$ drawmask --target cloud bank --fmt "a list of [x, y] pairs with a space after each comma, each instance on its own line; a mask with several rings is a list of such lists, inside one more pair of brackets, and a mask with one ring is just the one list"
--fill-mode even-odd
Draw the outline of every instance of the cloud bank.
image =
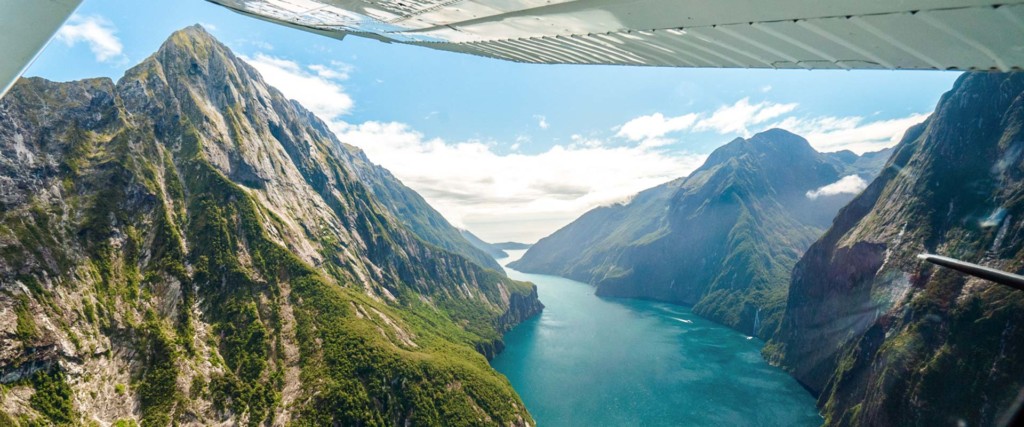
[[929, 114], [912, 114], [902, 118], [870, 121], [861, 116], [839, 117], [823, 117], [805, 118], [789, 117], [770, 126], [785, 129], [805, 137], [817, 151], [827, 152], [848, 150], [861, 154], [872, 151], [876, 151], [896, 145], [908, 128], [926, 120]]
[[339, 139], [363, 149], [370, 159], [387, 167], [407, 185], [416, 190], [451, 221], [493, 240], [537, 240], [596, 206], [619, 201], [639, 191], [687, 174], [704, 162], [704, 155], [669, 155], [650, 149], [634, 146], [609, 147], [581, 137], [574, 144], [553, 146], [546, 151], [535, 154], [500, 154], [494, 150], [494, 145], [481, 141], [448, 142], [440, 138], [430, 138], [402, 123], [369, 121], [359, 124], [334, 123]]
[[[689, 174], [706, 160], [706, 154], [687, 151], [684, 142], [688, 135], [712, 135], [723, 143], [735, 136], [748, 136], [771, 127], [780, 127], [806, 137], [818, 151], [852, 150], [861, 153], [894, 145], [908, 127], [927, 117], [919, 113], [898, 119], [872, 120], [857, 116], [841, 117], [800, 115], [798, 103], [754, 102], [746, 97], [707, 111], [695, 111], [673, 116], [658, 112], [637, 117], [610, 128], [612, 134], [572, 134], [565, 143], [555, 143], [542, 152], [524, 153], [519, 150], [531, 138], [524, 134], [511, 141], [470, 140], [452, 141], [425, 135], [405, 123], [389, 121], [347, 122], [344, 118], [355, 105], [342, 84], [353, 70], [341, 63], [302, 65], [291, 60], [260, 53], [242, 58], [254, 66], [270, 84], [304, 105], [326, 122], [342, 141], [362, 148], [371, 160], [387, 168], [407, 185], [421, 194], [453, 223], [492, 241], [516, 240], [533, 241], [554, 231], [593, 207], [626, 200], [636, 192]], [[852, 175], [806, 194], [810, 198], [861, 191], [867, 185], [861, 178]], [[545, 115], [532, 116], [540, 131], [550, 128]]]
[[341, 82], [348, 78], [350, 67], [344, 64], [334, 63], [330, 65], [316, 64], [304, 67], [293, 61], [259, 53], [252, 57], [238, 56], [258, 70], [265, 80], [278, 89], [288, 97], [297, 101], [325, 121], [331, 121], [349, 113], [354, 105], [354, 101], [346, 92]]
[[858, 175], [848, 175], [835, 182], [807, 192], [805, 196], [812, 200], [824, 196], [830, 196], [842, 194], [858, 194], [866, 188], [868, 183]]

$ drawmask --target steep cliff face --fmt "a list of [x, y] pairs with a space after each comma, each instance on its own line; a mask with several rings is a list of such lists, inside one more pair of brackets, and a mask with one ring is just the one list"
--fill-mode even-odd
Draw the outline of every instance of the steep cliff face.
[[141, 421], [145, 425], [190, 424], [404, 425], [528, 424], [533, 422], [511, 387], [475, 349], [500, 348], [500, 333], [541, 308], [532, 284], [518, 282], [424, 241], [397, 220], [351, 164], [353, 154], [306, 111], [264, 83], [256, 72], [197, 26], [177, 32], [154, 55], [132, 69], [116, 84], [104, 78], [60, 84], [38, 79], [21, 80], [0, 103], [0, 379], [7, 389], [0, 397], [0, 423]]
[[843, 160], [817, 152], [801, 137], [778, 129], [728, 143], [712, 153], [704, 165], [689, 176], [639, 193], [628, 204], [597, 208], [530, 248], [523, 258], [509, 266], [525, 271], [562, 275], [597, 285], [598, 295], [647, 298], [695, 306], [694, 312], [759, 337], [768, 337], [781, 319], [789, 271], [809, 244], [824, 231], [835, 212], [853, 196], [849, 194], [809, 197], [808, 193], [856, 172], [857, 156]]
[[775, 338], [764, 348], [767, 357], [787, 370], [817, 394], [828, 425], [993, 425], [1017, 397], [1024, 379], [1024, 293], [920, 262], [914, 256], [922, 252], [937, 253], [1016, 272], [1024, 269], [1024, 166], [1020, 157], [1024, 147], [1024, 74], [967, 73], [942, 98], [931, 119], [908, 131], [878, 179], [839, 213], [831, 229], [809, 249], [793, 270], [785, 317]]

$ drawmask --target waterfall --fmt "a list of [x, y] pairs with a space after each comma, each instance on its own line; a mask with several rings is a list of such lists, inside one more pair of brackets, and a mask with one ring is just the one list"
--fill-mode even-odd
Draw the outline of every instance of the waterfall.
[[1008, 227], [1012, 221], [1012, 215], [1008, 215], [1003, 222], [998, 232], [990, 249], [990, 252], [994, 254], [999, 250], [1008, 230]]
[[755, 314], [754, 325], [753, 327], [752, 336], [756, 336], [757, 330], [758, 330], [760, 321], [759, 316], [761, 309], [762, 308], [758, 307]]

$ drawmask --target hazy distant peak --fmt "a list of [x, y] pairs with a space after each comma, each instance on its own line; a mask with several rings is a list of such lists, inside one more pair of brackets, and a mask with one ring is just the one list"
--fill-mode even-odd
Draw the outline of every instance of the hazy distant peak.
[[762, 141], [771, 143], [776, 142], [798, 141], [807, 142], [804, 138], [789, 131], [779, 128], [771, 128], [756, 134], [749, 138], [750, 141]]
[[750, 146], [763, 151], [768, 149], [781, 152], [796, 153], [818, 153], [805, 138], [785, 130], [777, 128], [773, 128], [756, 134], [748, 139]]
[[809, 143], [805, 138], [782, 129], [774, 128], [756, 134], [748, 138], [737, 138], [713, 151], [709, 156], [704, 165], [697, 170], [708, 170], [732, 159], [736, 159], [746, 155], [755, 155], [760, 161], [775, 162], [813, 162], [819, 154]]

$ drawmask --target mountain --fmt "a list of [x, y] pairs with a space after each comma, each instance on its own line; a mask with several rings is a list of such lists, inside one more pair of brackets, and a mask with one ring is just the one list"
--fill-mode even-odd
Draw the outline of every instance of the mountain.
[[528, 249], [533, 245], [531, 244], [510, 241], [506, 242], [493, 243], [493, 246], [503, 250], [523, 250]]
[[490, 243], [481, 239], [468, 230], [463, 229], [458, 231], [460, 231], [465, 240], [469, 241], [476, 248], [488, 254], [491, 258], [498, 259], [509, 257], [505, 250], [522, 250], [530, 248], [530, 244], [511, 242]]
[[839, 181], [847, 175], [856, 174], [857, 155], [845, 160], [817, 152], [802, 137], [775, 128], [746, 139], [739, 138], [715, 150], [701, 167], [690, 175], [641, 192], [627, 203], [596, 208], [531, 247], [523, 257], [509, 266], [521, 271], [560, 275], [595, 284], [600, 296], [644, 298], [691, 305], [696, 313], [761, 337], [769, 337], [781, 318], [789, 272], [805, 249], [825, 230], [834, 215], [853, 196], [848, 192], [833, 193], [816, 191]]
[[845, 174], [855, 174], [868, 181], [874, 178], [883, 168], [895, 150], [895, 147], [892, 147], [873, 152], [867, 152], [861, 155], [858, 155], [848, 150], [839, 151], [825, 154], [835, 160], [841, 168], [843, 168]]
[[783, 322], [763, 352], [769, 360], [788, 370], [819, 397], [818, 402], [828, 425], [998, 425], [1005, 410], [1018, 401], [1024, 378], [1024, 292], [927, 264], [914, 257], [921, 252], [936, 253], [1019, 273], [1024, 269], [1024, 196], [1024, 73], [965, 73], [941, 99], [933, 115], [925, 123], [909, 129], [878, 178], [838, 214], [830, 230], [810, 247], [794, 268]]
[[489, 243], [481, 239], [468, 230], [462, 229], [460, 231], [465, 240], [469, 241], [473, 246], [487, 254], [494, 259], [499, 259], [507, 257], [509, 255], [504, 250], [497, 245]]
[[[475, 242], [476, 237], [466, 231], [455, 228], [417, 193], [403, 184], [386, 169], [372, 163], [359, 148], [343, 143], [342, 158], [359, 179], [369, 188], [375, 197], [395, 219], [423, 240], [440, 248], [460, 255], [481, 266], [504, 274], [504, 269], [494, 260], [502, 256], [495, 256]], [[309, 118], [311, 122], [318, 123], [313, 116]], [[321, 129], [325, 133], [331, 133], [326, 129]]]
[[643, 237], [663, 230], [670, 200], [673, 194], [679, 189], [683, 178], [644, 191], [634, 196], [628, 204], [619, 204], [595, 208], [561, 229], [537, 242], [518, 260], [508, 265], [520, 271], [560, 275], [592, 283], [600, 278], [601, 266]]
[[412, 196], [393, 185], [389, 197], [366, 175], [378, 168], [353, 166], [360, 159], [310, 113], [265, 83], [258, 73], [196, 25], [173, 34], [155, 54], [130, 70], [116, 83], [104, 78], [56, 84], [42, 79], [22, 79], [0, 102], [0, 380], [0, 425], [84, 424], [201, 425], [532, 425], [531, 417], [505, 378], [490, 368], [486, 359], [502, 349], [501, 334], [541, 308], [534, 288], [425, 241], [402, 222], [398, 195]]

